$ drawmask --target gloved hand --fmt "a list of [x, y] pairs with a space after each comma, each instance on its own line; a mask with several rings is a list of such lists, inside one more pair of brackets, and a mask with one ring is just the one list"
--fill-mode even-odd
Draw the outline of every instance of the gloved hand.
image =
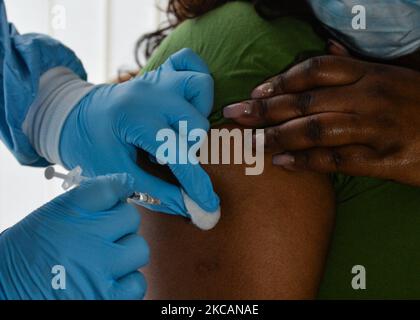
[[[134, 177], [136, 191], [144, 192], [161, 200], [163, 204], [159, 206], [150, 206], [151, 209], [174, 214], [183, 214], [187, 212], [180, 189], [144, 172], [136, 163], [136, 148], [141, 148], [154, 157], [161, 142], [156, 141], [156, 133], [162, 129], [172, 129], [178, 138], [178, 121], [187, 121], [188, 131], [198, 128], [208, 131], [209, 123], [207, 119], [213, 105], [213, 81], [204, 62], [188, 48], [173, 55], [157, 70], [122, 84], [97, 86], [79, 102], [67, 119], [62, 131], [60, 143], [60, 153], [62, 162], [68, 170], [81, 165], [84, 175], [93, 176], [121, 172], [128, 172]], [[199, 164], [169, 164], [170, 168], [186, 192], [200, 207], [209, 212], [216, 211], [219, 206], [219, 199], [213, 190], [211, 180]]]
[[140, 299], [145, 295], [146, 285], [144, 276], [136, 270], [145, 265], [149, 259], [148, 247], [144, 239], [136, 235], [140, 222], [139, 213], [130, 205], [121, 201], [133, 193], [133, 178], [126, 174], [115, 174], [85, 181], [78, 187], [58, 197], [26, 217], [20, 222], [0, 235], [0, 299]]

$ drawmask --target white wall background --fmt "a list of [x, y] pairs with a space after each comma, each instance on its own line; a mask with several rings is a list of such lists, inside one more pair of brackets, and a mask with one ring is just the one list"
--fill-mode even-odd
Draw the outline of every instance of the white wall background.
[[[164, 19], [164, 15], [158, 10], [156, 4], [163, 6], [166, 0], [13, 0], [5, 0], [9, 21], [13, 22], [21, 33], [32, 32], [46, 33], [60, 40], [75, 51], [84, 64], [89, 76], [89, 81], [96, 83], [102, 83], [117, 76], [119, 68], [127, 69], [136, 68], [134, 60], [134, 45], [139, 36], [146, 32], [155, 30], [158, 24]], [[43, 170], [20, 166], [0, 141], [0, 232], [16, 223], [29, 213], [62, 192], [59, 181], [46, 181], [43, 177]], [[63, 11], [65, 19], [63, 24]]]

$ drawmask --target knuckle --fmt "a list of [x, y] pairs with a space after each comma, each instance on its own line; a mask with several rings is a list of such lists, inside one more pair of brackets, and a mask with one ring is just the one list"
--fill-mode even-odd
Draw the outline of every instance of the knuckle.
[[323, 62], [324, 58], [322, 57], [314, 57], [309, 59], [304, 62], [303, 69], [307, 77], [312, 77], [322, 70]]
[[318, 118], [313, 117], [308, 120], [307, 121], [305, 125], [305, 135], [307, 139], [313, 142], [317, 142], [321, 141], [322, 137], [322, 127], [320, 122]]
[[272, 147], [277, 146], [277, 147], [281, 146], [282, 143], [281, 138], [282, 135], [280, 126], [276, 126], [278, 127], [274, 127], [267, 129], [266, 130], [265, 137], [266, 141], [265, 144], [270, 147]]
[[203, 73], [199, 73], [195, 76], [197, 80], [198, 80], [204, 84], [208, 86], [212, 86], [214, 85], [214, 81], [213, 77], [209, 74]]
[[273, 78], [272, 83], [275, 89], [275, 91], [280, 92], [285, 92], [286, 90], [286, 78], [285, 74], [279, 74]]
[[282, 131], [280, 125], [279, 127], [275, 127], [273, 133], [273, 142], [278, 146], [280, 146], [282, 143], [281, 136], [282, 138]]
[[337, 150], [335, 149], [331, 149], [328, 155], [328, 161], [329, 167], [332, 167], [335, 171], [339, 170], [342, 166], [343, 160], [341, 153]]
[[259, 100], [254, 100], [254, 101], [256, 108], [252, 108], [253, 110], [256, 109], [258, 117], [266, 121], [269, 121], [271, 117], [270, 116], [268, 108], [268, 103], [266, 99], [257, 99]]
[[183, 87], [190, 90], [191, 89], [197, 90], [205, 92], [212, 92], [214, 87], [214, 82], [213, 78], [209, 75], [204, 73], [192, 72], [186, 72], [184, 73], [186, 74], [182, 75], [183, 79]]
[[313, 97], [311, 93], [301, 93], [303, 94], [298, 94], [296, 97], [296, 101], [295, 106], [297, 115], [302, 116], [307, 114], [311, 105], [312, 105], [313, 101]]

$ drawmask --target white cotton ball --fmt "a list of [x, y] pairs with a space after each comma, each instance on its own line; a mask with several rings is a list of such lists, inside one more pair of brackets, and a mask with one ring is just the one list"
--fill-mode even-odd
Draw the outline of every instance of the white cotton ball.
[[205, 211], [195, 202], [183, 191], [182, 192], [184, 202], [189, 214], [190, 214], [192, 223], [202, 230], [210, 230], [214, 228], [217, 224], [220, 219], [221, 213], [220, 205], [215, 212], [209, 212]]

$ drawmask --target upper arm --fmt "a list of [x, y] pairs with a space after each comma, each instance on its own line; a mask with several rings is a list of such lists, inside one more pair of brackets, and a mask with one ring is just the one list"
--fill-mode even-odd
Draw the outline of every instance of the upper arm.
[[245, 165], [208, 165], [204, 166], [212, 179], [216, 192], [221, 196], [222, 218], [214, 230], [203, 232], [182, 218], [143, 211], [142, 233], [151, 246], [151, 262], [145, 273], [150, 285], [148, 298], [160, 299], [248, 299], [311, 298], [315, 297], [321, 277], [334, 217], [334, 196], [329, 179], [325, 176], [309, 173], [292, 173], [271, 165], [271, 157], [266, 155], [264, 173], [258, 176], [245, 176]]
[[[204, 232], [178, 217], [147, 213], [143, 215], [143, 233], [151, 246], [151, 262], [145, 273], [150, 284], [148, 298], [233, 298], [309, 298], [315, 296], [322, 272], [334, 215], [334, 196], [329, 179], [325, 176], [308, 173], [287, 172], [271, 165], [271, 155], [266, 155], [263, 175], [245, 176], [245, 165], [204, 165], [210, 176], [221, 199], [222, 219], [213, 231]], [[242, 2], [235, 2], [224, 6], [199, 19], [187, 21], [180, 26], [162, 43], [144, 70], [152, 70], [163, 63], [169, 55], [184, 47], [192, 48], [207, 62], [215, 80], [215, 104], [210, 120], [213, 126], [225, 122], [222, 116], [222, 106], [248, 98], [252, 88], [268, 77], [282, 71], [302, 52], [319, 50], [324, 46], [305, 22], [287, 18], [267, 22], [256, 15], [252, 5]]]

